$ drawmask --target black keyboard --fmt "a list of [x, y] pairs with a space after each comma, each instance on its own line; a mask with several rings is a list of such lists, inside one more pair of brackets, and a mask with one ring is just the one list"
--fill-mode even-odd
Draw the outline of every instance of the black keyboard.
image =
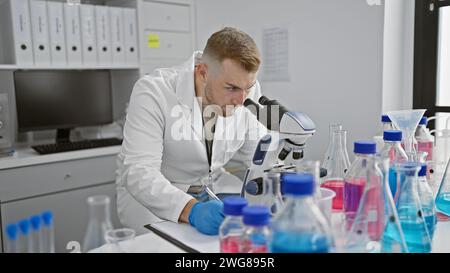
[[66, 142], [57, 143], [32, 146], [32, 148], [40, 154], [49, 154], [65, 152], [103, 147], [121, 145], [123, 140], [116, 138], [106, 138], [104, 139], [84, 140], [80, 141]]

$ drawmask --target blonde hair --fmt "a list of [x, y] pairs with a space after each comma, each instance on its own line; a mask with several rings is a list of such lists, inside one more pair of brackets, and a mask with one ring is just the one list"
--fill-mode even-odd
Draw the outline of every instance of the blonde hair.
[[230, 59], [238, 63], [248, 72], [257, 72], [261, 63], [259, 50], [253, 39], [247, 34], [235, 28], [230, 27], [226, 27], [221, 30], [213, 34], [208, 40], [205, 48], [203, 52], [203, 59], [206, 60], [211, 59], [220, 63], [226, 59]]

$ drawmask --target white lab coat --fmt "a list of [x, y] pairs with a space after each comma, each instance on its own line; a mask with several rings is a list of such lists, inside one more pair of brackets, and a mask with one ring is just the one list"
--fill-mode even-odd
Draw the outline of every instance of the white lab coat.
[[[209, 167], [203, 133], [203, 125], [200, 106], [195, 97], [194, 80], [194, 65], [201, 52], [196, 52], [187, 62], [178, 67], [159, 69], [137, 81], [132, 92], [124, 130], [124, 140], [117, 161], [118, 165], [116, 182], [118, 215], [123, 225], [133, 228], [139, 233], [146, 232], [144, 225], [154, 223], [163, 219], [177, 222], [181, 211], [192, 197], [186, 193], [191, 185], [201, 185], [200, 181], [209, 175]], [[232, 117], [221, 117], [217, 119], [213, 143], [211, 168], [216, 192], [231, 192], [227, 186], [232, 185], [233, 192], [239, 192], [242, 186], [242, 181], [224, 171], [224, 165], [231, 160], [242, 162], [244, 168], [249, 166], [258, 141], [267, 131], [246, 108], [240, 106]], [[249, 92], [249, 97], [256, 101], [261, 95], [259, 82]], [[180, 131], [191, 138], [181, 136]]]

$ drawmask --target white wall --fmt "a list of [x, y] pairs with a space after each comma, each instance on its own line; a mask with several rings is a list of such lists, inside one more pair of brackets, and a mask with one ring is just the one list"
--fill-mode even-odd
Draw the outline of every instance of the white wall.
[[368, 139], [377, 133], [382, 107], [383, 30], [384, 22], [384, 5], [369, 6], [365, 0], [244, 0], [196, 0], [197, 49], [202, 49], [208, 37], [223, 26], [235, 26], [247, 32], [254, 38], [258, 45], [262, 45], [262, 29], [266, 27], [279, 26], [289, 26], [290, 49], [290, 71], [291, 81], [282, 83], [262, 82], [263, 94], [275, 98], [293, 110], [297, 110], [307, 113], [316, 123], [317, 133], [308, 143], [309, 147], [307, 153], [309, 157], [322, 160], [328, 141], [328, 124], [340, 122], [349, 131], [348, 148], [352, 152], [352, 141], [359, 139]]
[[384, 48], [383, 83], [383, 92], [382, 99], [384, 112], [392, 110], [404, 109], [408, 109], [412, 108], [413, 102], [413, 91], [414, 37], [414, 22], [415, 2], [411, 0], [392, 0], [386, 2], [385, 15]]

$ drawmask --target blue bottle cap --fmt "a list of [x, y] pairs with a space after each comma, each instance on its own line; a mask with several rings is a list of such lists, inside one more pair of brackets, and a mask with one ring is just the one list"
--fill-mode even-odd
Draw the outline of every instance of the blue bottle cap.
[[224, 206], [224, 214], [226, 215], [237, 216], [241, 216], [243, 208], [247, 206], [248, 203], [246, 199], [241, 197], [228, 197], [223, 200]]
[[31, 217], [30, 218], [31, 226], [34, 231], [36, 231], [40, 229], [41, 223], [41, 217], [39, 215], [35, 215]]
[[27, 235], [29, 234], [30, 230], [30, 223], [29, 219], [24, 219], [20, 221], [19, 220], [18, 226], [19, 224], [19, 228], [22, 234]]
[[422, 117], [419, 123], [419, 125], [427, 125], [428, 120], [427, 117], [423, 116], [425, 117]]
[[391, 122], [392, 122], [389, 116], [387, 115], [382, 115], [381, 121], [384, 123]]
[[297, 196], [306, 195], [312, 195], [314, 191], [314, 176], [309, 174], [286, 174], [283, 181], [284, 185], [284, 192], [285, 194], [289, 194]]
[[384, 131], [383, 139], [386, 141], [401, 141], [402, 139], [402, 132], [397, 130], [391, 130], [387, 131]]
[[12, 224], [8, 224], [6, 228], [6, 232], [9, 240], [13, 240], [13, 241], [17, 240], [18, 236], [18, 228], [17, 224], [13, 223]]
[[376, 143], [372, 141], [358, 141], [354, 143], [354, 153], [361, 154], [375, 154], [376, 152]]
[[418, 175], [422, 177], [425, 176], [426, 176], [427, 170], [427, 165], [424, 163], [423, 163], [420, 170]]
[[245, 225], [256, 226], [263, 226], [268, 224], [269, 222], [270, 213], [268, 208], [264, 206], [248, 206], [243, 209], [243, 221]]
[[52, 212], [48, 211], [44, 212], [43, 212], [41, 216], [42, 216], [43, 221], [46, 227], [50, 226], [53, 222], [53, 216]]

